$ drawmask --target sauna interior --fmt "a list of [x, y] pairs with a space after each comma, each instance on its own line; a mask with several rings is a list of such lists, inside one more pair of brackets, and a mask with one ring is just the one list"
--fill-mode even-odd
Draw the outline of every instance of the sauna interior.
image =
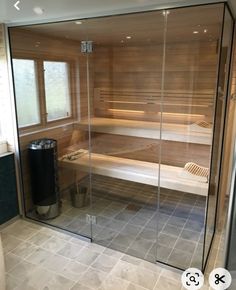
[[[174, 9], [143, 12], [128, 14], [9, 28], [20, 146], [22, 185], [24, 194], [22, 198], [26, 217], [46, 223], [90, 239], [96, 243], [153, 262], [160, 262], [183, 270], [191, 266], [204, 269], [215, 230], [217, 201], [219, 193], [222, 147], [227, 109], [227, 95], [233, 24], [231, 14], [224, 3]], [[57, 162], [55, 176], [56, 198], [52, 200], [45, 195], [44, 199], [35, 197], [34, 172], [38, 170], [36, 162], [48, 162], [40, 158], [32, 164], [30, 146], [34, 140], [34, 149], [40, 147], [39, 139], [56, 139], [57, 150], [52, 154]], [[51, 205], [59, 211], [51, 218], [45, 216]], [[49, 174], [47, 164], [42, 173]], [[48, 183], [44, 180], [40, 180], [42, 186]]]

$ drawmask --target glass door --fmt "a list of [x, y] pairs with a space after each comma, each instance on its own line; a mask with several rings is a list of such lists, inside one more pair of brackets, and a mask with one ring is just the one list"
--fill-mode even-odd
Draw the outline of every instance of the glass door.
[[[217, 90], [216, 86], [218, 75], [219, 43], [221, 38], [224, 4], [218, 4], [168, 10], [165, 15], [166, 23], [164, 76], [162, 108], [162, 138], [160, 182], [161, 189], [160, 200], [158, 241], [157, 248], [157, 261], [182, 269], [186, 269], [190, 267], [203, 268], [203, 261], [204, 241], [208, 249], [213, 235], [216, 206], [218, 180], [213, 172], [211, 153], [223, 137], [219, 135], [219, 139], [213, 139], [213, 133], [215, 125], [215, 98]], [[218, 156], [214, 155], [215, 160], [219, 162]], [[205, 234], [205, 225], [208, 230]], [[217, 126], [217, 132], [221, 128]]]
[[160, 133], [161, 129], [160, 118], [161, 83], [162, 79], [163, 51], [163, 37], [164, 19], [162, 11], [91, 19], [86, 22], [88, 39], [92, 44], [93, 50], [89, 54], [89, 87], [90, 117], [89, 123], [91, 140], [91, 167], [92, 213], [91, 219], [92, 227], [92, 238], [95, 243], [144, 259], [154, 262], [156, 261], [158, 190], [159, 184]]

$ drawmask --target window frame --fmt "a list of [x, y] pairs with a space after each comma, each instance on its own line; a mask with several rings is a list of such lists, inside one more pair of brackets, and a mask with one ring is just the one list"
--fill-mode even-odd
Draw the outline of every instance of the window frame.
[[[28, 53], [15, 53], [11, 59], [19, 59], [30, 60], [35, 61], [36, 84], [38, 100], [39, 104], [40, 123], [28, 126], [19, 127], [20, 134], [31, 133], [34, 131], [48, 129], [58, 126], [63, 125], [74, 122], [77, 116], [76, 105], [77, 101], [76, 100], [76, 83], [73, 76], [76, 74], [76, 67], [75, 60], [70, 58], [50, 56], [47, 55], [43, 56], [36, 55]], [[71, 115], [67, 117], [49, 121], [47, 119], [46, 94], [44, 75], [44, 61], [57, 62], [65, 62], [68, 66], [68, 81], [69, 89], [70, 105], [70, 109]]]

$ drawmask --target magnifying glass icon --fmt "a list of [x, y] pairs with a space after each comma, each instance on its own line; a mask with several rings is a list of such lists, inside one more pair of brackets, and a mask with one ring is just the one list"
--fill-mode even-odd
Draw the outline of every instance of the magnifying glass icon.
[[189, 278], [190, 282], [192, 282], [196, 283], [196, 280], [194, 276], [192, 276]]

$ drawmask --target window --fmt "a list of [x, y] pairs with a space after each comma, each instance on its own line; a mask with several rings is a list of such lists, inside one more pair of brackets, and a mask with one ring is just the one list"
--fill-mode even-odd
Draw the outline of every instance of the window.
[[45, 89], [45, 93], [47, 113], [47, 120], [50, 121], [65, 118], [71, 116], [71, 106], [70, 99], [68, 69], [68, 64], [64, 62], [58, 62], [44, 61], [44, 71]]
[[13, 60], [14, 74], [15, 85], [16, 97], [16, 102], [17, 106], [18, 118], [19, 127], [24, 127], [32, 125], [39, 124], [40, 122], [40, 115], [38, 94], [37, 90], [36, 69], [36, 65], [34, 60], [16, 59]]
[[19, 128], [26, 128], [35, 125], [44, 125], [44, 126], [53, 121], [58, 121], [72, 117], [71, 108], [70, 77], [70, 66], [68, 62], [50, 61], [46, 60], [22, 59], [13, 59], [13, 65], [15, 88], [17, 109]]

